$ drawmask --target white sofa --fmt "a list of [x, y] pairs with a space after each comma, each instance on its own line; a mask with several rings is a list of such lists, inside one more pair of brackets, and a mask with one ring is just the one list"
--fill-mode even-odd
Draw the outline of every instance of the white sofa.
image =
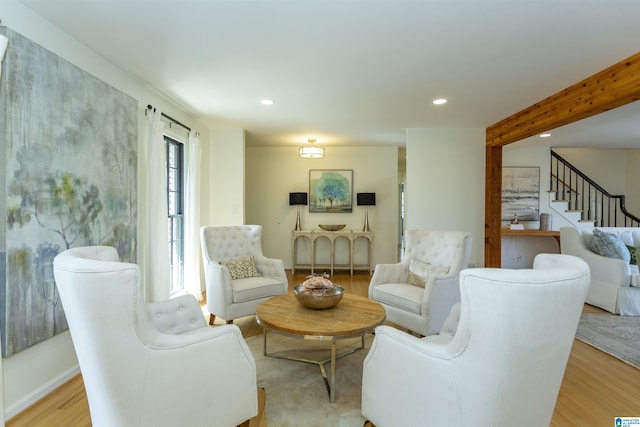
[[[605, 257], [591, 251], [591, 240], [593, 236], [593, 230], [583, 230], [572, 227], [560, 227], [561, 253], [577, 256], [587, 262], [591, 271], [591, 283], [586, 300], [588, 304], [596, 306], [615, 314], [640, 316], [640, 280], [638, 274], [638, 266], [630, 264], [624, 260]], [[617, 235], [626, 245], [640, 247], [640, 227], [597, 227], [602, 231]]]

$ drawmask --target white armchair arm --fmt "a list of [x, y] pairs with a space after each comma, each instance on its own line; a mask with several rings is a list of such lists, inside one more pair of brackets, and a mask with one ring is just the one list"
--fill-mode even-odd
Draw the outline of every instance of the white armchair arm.
[[421, 309], [422, 315], [428, 318], [429, 329], [426, 335], [439, 332], [453, 305], [460, 301], [459, 274], [457, 273], [453, 275], [434, 275], [430, 280], [431, 284], [427, 284], [426, 290]]
[[397, 263], [393, 264], [377, 264], [375, 268], [374, 273], [370, 281], [369, 292], [369, 297], [371, 297], [372, 290], [375, 286], [386, 283], [405, 283], [408, 281], [409, 273], [409, 265], [406, 263]]
[[[434, 407], [434, 401], [436, 406], [441, 406], [442, 396], [451, 395], [455, 392], [454, 382], [449, 361], [458, 355], [450, 353], [450, 346], [430, 342], [425, 338], [421, 339], [387, 326], [381, 326], [376, 329], [376, 336], [363, 365], [362, 402], [362, 413], [379, 427], [392, 426], [409, 426], [430, 425], [434, 426], [457, 425], [452, 421], [455, 408]], [[419, 411], [415, 410], [416, 395], [423, 406]], [[430, 383], [438, 384], [438, 387], [427, 387]]]
[[460, 317], [461, 304], [458, 302], [452, 307], [448, 315], [443, 324], [439, 335], [442, 336], [451, 338], [455, 335], [458, 325]]
[[602, 281], [616, 284], [619, 286], [629, 286], [630, 284], [631, 272], [629, 267], [629, 263], [623, 260], [605, 257], [592, 252], [589, 250], [581, 250], [579, 257], [589, 264], [591, 272], [591, 276], [593, 280]]
[[158, 330], [159, 332], [169, 334], [181, 334], [199, 328], [206, 327], [206, 322], [202, 311], [199, 304], [193, 295], [184, 295], [173, 299], [146, 304], [146, 309], [150, 320]]
[[224, 286], [207, 286], [207, 297], [207, 301], [215, 301], [226, 305], [231, 304], [233, 295], [232, 294], [231, 277], [229, 269], [212, 260], [210, 260], [205, 263], [205, 276], [207, 285], [211, 283], [222, 283]]
[[[226, 325], [214, 328], [205, 327], [180, 335], [157, 334], [149, 340], [143, 339], [150, 349], [147, 355], [146, 370], [138, 374], [145, 377], [145, 391], [138, 396], [143, 400], [142, 406], [148, 408], [171, 403], [170, 419], [167, 419], [167, 411], [145, 411], [145, 419], [141, 419], [139, 425], [198, 425], [201, 415], [193, 408], [205, 408], [214, 415], [213, 424], [223, 426], [234, 426], [257, 414], [257, 390], [255, 361], [237, 326], [233, 325]], [[234, 399], [216, 399], [208, 392], [214, 384], [224, 384], [223, 393]], [[167, 385], [169, 381], [176, 393], [171, 393], [171, 397], [167, 398]], [[198, 389], [200, 393], [180, 393], [184, 389]], [[157, 414], [164, 414], [160, 419]], [[237, 414], [243, 414], [239, 419]]]
[[286, 284], [288, 282], [284, 268], [283, 261], [280, 259], [268, 258], [264, 256], [255, 256], [254, 258], [258, 272], [264, 277], [276, 279]]

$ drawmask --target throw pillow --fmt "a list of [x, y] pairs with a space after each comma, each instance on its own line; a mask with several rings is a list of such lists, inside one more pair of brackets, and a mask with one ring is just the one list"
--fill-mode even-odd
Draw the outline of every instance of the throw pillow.
[[234, 280], [260, 276], [256, 268], [255, 263], [253, 256], [238, 259], [221, 261], [220, 265], [226, 266], [228, 268], [231, 275], [231, 279]]
[[409, 266], [409, 283], [421, 287], [425, 287], [429, 280], [430, 276], [437, 274], [447, 274], [451, 267], [439, 266], [435, 266], [416, 259], [411, 259]]
[[633, 265], [637, 265], [637, 257], [638, 251], [640, 248], [638, 248], [628, 245], [626, 245], [627, 249], [629, 250], [630, 256], [630, 261], [629, 263]]
[[630, 255], [629, 251], [623, 242], [616, 235], [603, 232], [598, 229], [594, 229], [591, 244], [591, 249], [594, 253], [611, 258], [621, 259], [626, 261], [627, 263], [630, 262]]

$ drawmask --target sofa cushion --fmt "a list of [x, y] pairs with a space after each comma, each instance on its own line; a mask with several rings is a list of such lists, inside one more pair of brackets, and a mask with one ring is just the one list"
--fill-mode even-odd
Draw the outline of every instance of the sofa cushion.
[[428, 282], [430, 277], [435, 274], [447, 274], [451, 267], [437, 266], [412, 258], [409, 265], [409, 275], [408, 282], [413, 285], [419, 286], [424, 288]]
[[591, 241], [591, 249], [594, 253], [611, 258], [615, 258], [624, 260], [629, 264], [631, 256], [628, 249], [619, 237], [613, 234], [606, 233], [598, 229], [594, 229]]
[[254, 277], [261, 277], [257, 270], [253, 256], [246, 257], [237, 259], [221, 261], [220, 265], [227, 267], [229, 270], [232, 280], [244, 279]]

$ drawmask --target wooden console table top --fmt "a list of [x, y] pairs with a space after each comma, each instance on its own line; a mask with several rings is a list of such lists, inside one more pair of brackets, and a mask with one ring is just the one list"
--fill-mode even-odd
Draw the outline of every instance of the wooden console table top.
[[560, 235], [559, 231], [555, 230], [544, 230], [532, 229], [516, 230], [512, 230], [508, 228], [501, 228], [501, 235], [518, 236], [528, 236], [559, 237]]
[[501, 228], [501, 236], [528, 236], [537, 237], [535, 236], [544, 237], [553, 237], [556, 241], [560, 249], [560, 232], [556, 230], [544, 230], [532, 229], [516, 230], [512, 230], [508, 228]]

